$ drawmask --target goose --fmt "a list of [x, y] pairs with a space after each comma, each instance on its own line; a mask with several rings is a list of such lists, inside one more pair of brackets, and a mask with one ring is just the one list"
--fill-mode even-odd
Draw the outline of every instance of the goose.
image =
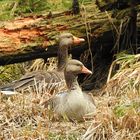
[[69, 60], [65, 68], [64, 72], [67, 88], [67, 92], [61, 92], [53, 96], [53, 97], [46, 101], [42, 104], [44, 107], [49, 109], [53, 111], [59, 116], [63, 117], [64, 118], [68, 118], [68, 120], [75, 120], [80, 121], [84, 120], [84, 116], [87, 114], [93, 113], [96, 111], [96, 107], [93, 99], [90, 94], [86, 93], [83, 92], [80, 87], [77, 80], [78, 74], [83, 73], [88, 74], [92, 74], [92, 72], [83, 65], [84, 64], [79, 61], [74, 59], [70, 60]]
[[11, 95], [16, 94], [19, 92], [24, 91], [30, 87], [35, 87], [35, 85], [42, 88], [43, 87], [48, 88], [52, 91], [54, 91], [57, 87], [57, 89], [61, 89], [59, 88], [65, 85], [64, 74], [64, 72], [63, 72], [68, 59], [68, 47], [72, 46], [74, 44], [78, 44], [85, 41], [83, 38], [79, 38], [75, 36], [70, 33], [61, 33], [59, 37], [59, 45], [57, 54], [58, 60], [57, 69], [52, 71], [45, 71], [43, 70], [35, 71], [28, 73], [27, 73], [24, 75], [18, 80], [14, 81], [8, 85], [4, 86], [0, 88], [0, 92], [7, 95]]

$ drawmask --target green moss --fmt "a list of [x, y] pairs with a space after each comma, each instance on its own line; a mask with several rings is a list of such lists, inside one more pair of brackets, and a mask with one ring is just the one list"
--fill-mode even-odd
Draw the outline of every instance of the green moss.
[[25, 69], [23, 69], [23, 65], [21, 64], [12, 64], [14, 65], [1, 66], [0, 69], [0, 84], [3, 85], [7, 83], [15, 80], [19, 78], [23, 74]]

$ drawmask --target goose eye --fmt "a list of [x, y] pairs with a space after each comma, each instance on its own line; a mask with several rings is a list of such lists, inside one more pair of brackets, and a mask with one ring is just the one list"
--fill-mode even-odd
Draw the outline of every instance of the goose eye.
[[67, 38], [72, 38], [72, 36], [68, 36]]
[[79, 67], [82, 67], [81, 64], [75, 64]]

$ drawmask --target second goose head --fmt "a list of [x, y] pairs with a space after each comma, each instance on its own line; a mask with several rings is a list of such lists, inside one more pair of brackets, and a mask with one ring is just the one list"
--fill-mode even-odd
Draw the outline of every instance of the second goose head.
[[60, 33], [59, 40], [59, 46], [70, 46], [74, 44], [78, 44], [85, 41], [85, 39], [81, 38], [79, 38], [75, 36], [70, 33], [62, 33], [61, 35]]
[[60, 33], [59, 40], [58, 57], [58, 66], [57, 66], [59, 71], [60, 71], [64, 70], [68, 57], [68, 47], [70, 47], [75, 44], [78, 44], [85, 41], [83, 38], [79, 38], [75, 36], [70, 33], [62, 33], [61, 35]]

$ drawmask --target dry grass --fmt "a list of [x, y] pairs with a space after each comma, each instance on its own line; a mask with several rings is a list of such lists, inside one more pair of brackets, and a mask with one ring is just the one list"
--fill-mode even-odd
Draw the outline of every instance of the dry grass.
[[51, 70], [49, 71], [56, 69], [57, 65], [56, 66], [57, 62], [57, 61], [55, 57], [51, 58], [48, 58], [46, 62], [44, 62], [44, 59], [39, 58], [41, 59], [36, 59], [30, 67], [28, 71], [32, 71], [45, 70]]
[[[128, 92], [128, 91], [139, 92], [140, 86], [139, 88], [140, 82], [140, 55], [130, 55], [120, 54], [114, 63], [112, 63], [112, 64], [108, 78], [107, 86], [105, 90], [105, 91], [109, 94], [121, 95]], [[113, 73], [113, 69], [118, 66], [119, 66], [119, 68], [115, 75], [110, 79], [111, 73]]]
[[97, 110], [97, 114], [95, 114], [93, 121], [91, 125], [87, 130], [83, 137], [84, 140], [132, 140], [139, 139], [140, 137], [140, 122], [139, 109], [140, 101], [138, 98], [132, 99], [127, 97], [127, 99], [123, 96], [120, 98], [115, 97], [111, 96], [105, 96], [100, 98], [100, 102], [98, 105]]
[[0, 112], [0, 139], [11, 139], [15, 140], [20, 139], [48, 139], [52, 140], [56, 139], [77, 139], [81, 134], [87, 128], [87, 124], [83, 123], [79, 124], [69, 123], [71, 122], [59, 121], [50, 119], [52, 115], [48, 110], [41, 106], [41, 104], [44, 100], [45, 97], [46, 99], [47, 94], [43, 95], [31, 92], [30, 94], [20, 94], [10, 97], [6, 97], [2, 95], [0, 95], [0, 107], [1, 105]]
[[[113, 64], [110, 71], [108, 81], [106, 85], [103, 90], [104, 95], [100, 96], [102, 97], [97, 97], [98, 102], [97, 107], [97, 111], [91, 124], [91, 125], [83, 136], [83, 140], [139, 140], [140, 138], [140, 86], [139, 88], [140, 82], [140, 65], [139, 58], [140, 60], [140, 55], [129, 55], [121, 54]], [[113, 70], [116, 65], [119, 65], [119, 69], [115, 75], [110, 79], [110, 75], [112, 75]]]
[[[34, 92], [30, 91], [29, 90], [30, 94], [21, 94], [10, 97], [6, 97], [0, 94], [0, 139], [33, 139], [64, 140], [62, 139], [71, 140], [81, 139], [86, 140], [140, 140], [140, 94], [139, 89], [140, 65], [139, 58], [140, 60], [140, 55], [125, 55], [123, 54], [118, 57], [111, 67], [108, 78], [108, 81], [102, 92], [103, 94], [99, 94], [94, 97], [97, 107], [97, 111], [94, 115], [92, 120], [89, 120], [82, 123], [75, 123], [67, 122], [64, 120], [58, 120], [56, 115], [44, 108], [41, 104], [45, 100], [49, 99], [48, 91], [44, 91], [41, 95], [38, 91]], [[116, 72], [116, 67], [118, 69]]]

